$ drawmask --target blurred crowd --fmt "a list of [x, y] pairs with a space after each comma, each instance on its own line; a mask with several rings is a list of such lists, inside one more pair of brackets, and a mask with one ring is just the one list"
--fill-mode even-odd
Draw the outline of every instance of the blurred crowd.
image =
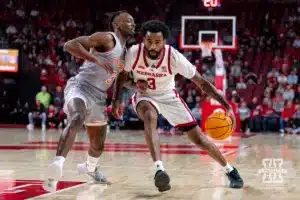
[[[43, 128], [60, 128], [65, 126], [65, 116], [62, 109], [63, 101], [63, 90], [68, 78], [76, 74], [82, 60], [75, 58], [63, 50], [64, 43], [69, 39], [83, 35], [88, 35], [95, 31], [107, 29], [107, 21], [110, 12], [126, 8], [136, 19], [137, 29], [143, 21], [151, 19], [158, 19], [166, 21], [170, 28], [171, 36], [168, 43], [177, 49], [181, 22], [181, 15], [231, 15], [237, 16], [238, 48], [234, 51], [224, 51], [223, 55], [228, 81], [227, 98], [238, 105], [242, 126], [242, 132], [261, 131], [299, 132], [300, 92], [299, 79], [300, 67], [300, 5], [290, 3], [286, 4], [268, 2], [268, 6], [263, 2], [252, 1], [243, 2], [235, 1], [223, 3], [221, 8], [210, 11], [203, 7], [202, 1], [190, 1], [180, 3], [173, 0], [164, 0], [146, 1], [142, 4], [138, 1], [123, 1], [105, 2], [101, 1], [75, 2], [68, 0], [45, 2], [41, 3], [36, 0], [5, 0], [0, 3], [1, 11], [0, 16], [2, 23], [0, 28], [1, 46], [16, 47], [21, 50], [24, 69], [29, 70], [29, 75], [19, 75], [31, 79], [31, 72], [38, 72], [39, 76], [35, 89], [28, 88], [35, 93], [28, 98], [16, 95], [8, 98], [10, 90], [2, 87], [0, 95], [1, 113], [6, 113], [0, 117], [1, 123], [16, 123], [29, 124], [28, 128], [32, 129], [35, 123], [40, 122]], [[201, 121], [201, 103], [207, 99], [206, 95], [191, 82], [181, 77], [176, 77], [176, 87], [178, 92], [185, 101], [199, 122]], [[123, 95], [125, 114], [123, 121], [112, 121], [111, 127], [128, 126], [139, 121], [133, 110], [130, 97], [133, 91], [125, 90]], [[183, 51], [184, 55], [196, 66], [198, 71], [207, 79], [214, 83], [214, 68], [205, 68], [201, 63], [201, 51]], [[159, 132], [174, 131], [162, 116], [159, 123]], [[192, 40], [196, 40], [194, 33], [198, 31], [192, 25], [187, 32]], [[107, 111], [110, 112], [110, 100], [112, 92], [108, 90]], [[1, 81], [5, 83], [4, 78], [0, 76]]]

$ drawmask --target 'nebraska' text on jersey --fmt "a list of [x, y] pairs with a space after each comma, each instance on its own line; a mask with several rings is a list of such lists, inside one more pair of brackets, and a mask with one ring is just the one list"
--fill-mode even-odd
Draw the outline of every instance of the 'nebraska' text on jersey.
[[158, 60], [152, 60], [147, 57], [145, 49], [143, 44], [139, 44], [131, 47], [128, 51], [125, 58], [125, 63], [124, 70], [132, 72], [135, 83], [139, 80], [146, 80], [148, 83], [148, 88], [146, 93], [161, 93], [175, 89], [175, 75], [179, 73], [180, 74], [189, 79], [195, 75], [196, 68], [180, 53], [175, 49], [168, 45], [165, 45]]

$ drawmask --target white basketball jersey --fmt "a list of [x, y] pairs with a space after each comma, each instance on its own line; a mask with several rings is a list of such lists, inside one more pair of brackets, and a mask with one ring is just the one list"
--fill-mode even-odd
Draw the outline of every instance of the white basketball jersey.
[[183, 55], [169, 45], [165, 45], [159, 60], [152, 60], [147, 58], [145, 49], [143, 44], [139, 44], [131, 47], [128, 51], [125, 58], [125, 65], [124, 70], [130, 72], [131, 70], [135, 83], [139, 80], [146, 80], [148, 83], [148, 88], [146, 92], [150, 94], [155, 93], [163, 93], [175, 89], [175, 75], [179, 73], [180, 74], [189, 79], [195, 75], [196, 69]]
[[79, 68], [79, 72], [76, 77], [80, 80], [82, 80], [92, 86], [106, 93], [106, 90], [111, 87], [112, 84], [117, 75], [118, 68], [121, 66], [120, 57], [123, 51], [123, 48], [117, 36], [112, 32], [107, 32], [109, 33], [113, 36], [116, 42], [115, 47], [111, 50], [108, 52], [98, 52], [94, 49], [91, 49], [90, 52], [91, 53], [107, 63], [113, 68], [114, 72], [113, 74], [108, 74], [105, 70], [96, 64], [92, 62], [88, 61], [85, 61], [81, 67]]

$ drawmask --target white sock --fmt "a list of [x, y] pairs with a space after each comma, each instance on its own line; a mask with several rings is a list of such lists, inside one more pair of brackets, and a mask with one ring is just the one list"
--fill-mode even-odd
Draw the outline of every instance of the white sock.
[[94, 157], [92, 157], [88, 155], [87, 158], [87, 167], [89, 172], [94, 172], [96, 168], [99, 158], [98, 156], [98, 158]]
[[54, 158], [54, 162], [60, 163], [58, 164], [62, 166], [64, 164], [65, 160], [66, 159], [62, 156], [55, 156]]
[[233, 167], [227, 163], [226, 166], [223, 167], [223, 168], [225, 172], [226, 173], [230, 173], [233, 169]]
[[163, 162], [159, 160], [157, 161], [156, 162], [155, 160], [154, 165], [156, 169], [156, 171], [160, 170], [165, 171], [163, 164]]

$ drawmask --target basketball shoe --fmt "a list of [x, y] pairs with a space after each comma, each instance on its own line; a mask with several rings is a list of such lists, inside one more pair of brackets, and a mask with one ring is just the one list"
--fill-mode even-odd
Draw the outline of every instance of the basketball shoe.
[[62, 178], [63, 162], [62, 162], [59, 160], [54, 159], [54, 161], [49, 165], [46, 173], [47, 179], [44, 181], [43, 186], [44, 189], [49, 192], [55, 192], [56, 190], [58, 181]]
[[[62, 178], [63, 163], [58, 160], [54, 160], [49, 166], [46, 174], [48, 178], [44, 181], [43, 186], [43, 188], [47, 191], [51, 192], [55, 192], [57, 188], [58, 181]], [[102, 173], [100, 172], [98, 166], [93, 173], [88, 171], [86, 163], [82, 163], [84, 164], [79, 164], [77, 165], [77, 169], [79, 174], [86, 174], [90, 176], [94, 181], [95, 183], [106, 184], [110, 184]]]
[[170, 183], [170, 178], [168, 174], [164, 171], [160, 170], [159, 169], [156, 173], [154, 178], [155, 186], [158, 188], [159, 192], [163, 192], [167, 191], [171, 189], [171, 187], [169, 183]]
[[242, 188], [244, 184], [243, 180], [239, 174], [239, 173], [235, 167], [232, 168], [234, 169], [230, 172], [225, 174], [227, 175], [230, 182], [229, 187], [232, 188]]
[[81, 174], [86, 174], [91, 177], [94, 181], [95, 183], [106, 184], [110, 184], [107, 180], [105, 176], [99, 171], [99, 167], [96, 167], [95, 171], [93, 172], [88, 171], [87, 163], [85, 162], [86, 163], [79, 164], [77, 165], [78, 173]]

